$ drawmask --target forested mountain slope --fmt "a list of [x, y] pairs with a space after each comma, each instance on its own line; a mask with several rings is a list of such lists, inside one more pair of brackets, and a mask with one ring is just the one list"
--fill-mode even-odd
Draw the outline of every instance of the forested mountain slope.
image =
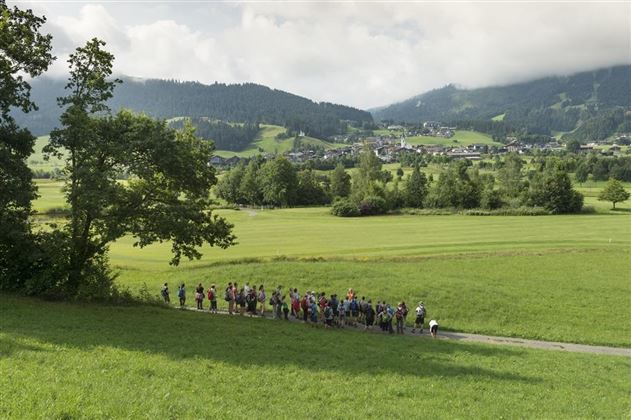
[[[114, 110], [125, 108], [146, 113], [154, 117], [167, 118], [184, 116], [193, 117], [207, 117], [220, 120], [239, 122], [255, 122], [281, 125], [296, 131], [304, 131], [307, 135], [322, 138], [347, 131], [345, 121], [372, 121], [371, 113], [346, 106], [328, 103], [317, 103], [306, 98], [252, 83], [227, 85], [218, 83], [207, 85], [195, 82], [183, 82], [168, 80], [141, 80], [124, 78], [124, 83], [118, 86], [109, 105]], [[32, 81], [32, 98], [38, 105], [40, 109], [27, 115], [16, 112], [16, 118], [19, 124], [28, 128], [36, 135], [48, 134], [58, 123], [58, 119], [61, 112], [56, 103], [56, 98], [64, 95], [65, 80], [42, 78]]]
[[[561, 77], [549, 77], [524, 83], [475, 89], [463, 89], [450, 85], [422, 94], [401, 102], [373, 111], [374, 119], [400, 121], [411, 123], [433, 120], [448, 122], [458, 122], [473, 121], [490, 123], [474, 128], [491, 133], [507, 126], [538, 134], [550, 134], [555, 131], [568, 132], [578, 128], [576, 135], [582, 139], [595, 136], [603, 139], [617, 131], [629, 131], [631, 127], [627, 111], [631, 108], [631, 66], [619, 66]], [[584, 130], [580, 129], [587, 121], [592, 121]]]

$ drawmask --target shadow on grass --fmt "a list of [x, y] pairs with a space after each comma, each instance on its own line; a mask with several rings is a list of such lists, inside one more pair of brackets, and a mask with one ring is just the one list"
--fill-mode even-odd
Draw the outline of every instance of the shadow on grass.
[[29, 344], [22, 343], [13, 339], [9, 337], [0, 337], [0, 359], [10, 357], [16, 353], [24, 351], [35, 352], [44, 351], [44, 348], [41, 346], [37, 346]]
[[[421, 339], [414, 337], [383, 336], [352, 331], [321, 329], [300, 324], [244, 317], [206, 314], [151, 307], [111, 307], [49, 303], [0, 295], [0, 306], [12, 306], [0, 319], [0, 331], [11, 336], [18, 341], [20, 337], [35, 339], [43, 343], [72, 347], [85, 351], [104, 346], [165, 356], [173, 360], [204, 359], [210, 363], [221, 362], [239, 366], [257, 366], [281, 369], [290, 366], [318, 371], [342, 372], [346, 374], [395, 374], [409, 376], [464, 377], [488, 378], [494, 380], [539, 383], [540, 379], [515, 373], [502, 368], [489, 368], [481, 366], [493, 366], [498, 357], [519, 358], [527, 354], [521, 349], [497, 347]], [[7, 347], [17, 349], [13, 343]]]

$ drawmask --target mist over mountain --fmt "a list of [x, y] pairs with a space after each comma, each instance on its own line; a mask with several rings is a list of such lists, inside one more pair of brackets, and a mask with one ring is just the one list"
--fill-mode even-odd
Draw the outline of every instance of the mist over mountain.
[[[411, 123], [433, 120], [471, 124], [480, 131], [493, 132], [493, 125], [502, 128], [523, 129], [535, 134], [551, 134], [555, 132], [569, 132], [575, 130], [580, 134], [582, 127], [589, 129], [582, 137], [594, 136], [595, 132], [588, 127], [598, 125], [598, 120], [611, 127], [595, 136], [602, 139], [619, 129], [619, 125], [627, 122], [626, 110], [631, 109], [631, 66], [617, 66], [563, 77], [548, 77], [522, 83], [474, 89], [464, 89], [451, 85], [415, 96], [402, 102], [371, 110], [375, 119]], [[628, 131], [631, 127], [624, 125], [621, 129]]]

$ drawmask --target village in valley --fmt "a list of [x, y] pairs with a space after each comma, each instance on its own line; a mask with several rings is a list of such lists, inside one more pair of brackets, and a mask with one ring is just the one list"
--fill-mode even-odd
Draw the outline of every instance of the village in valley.
[[[517, 153], [521, 155], [530, 155], [540, 152], [558, 152], [566, 150], [567, 145], [556, 137], [550, 136], [548, 142], [531, 143], [522, 141], [516, 136], [507, 136], [499, 142], [491, 141], [463, 144], [459, 140], [458, 127], [447, 126], [437, 121], [426, 121], [416, 126], [396, 124], [377, 124], [378, 129], [369, 131], [368, 135], [354, 134], [333, 136], [330, 141], [344, 145], [326, 150], [320, 147], [311, 147], [307, 145], [282, 153], [291, 163], [300, 164], [310, 161], [332, 162], [357, 159], [361, 152], [368, 148], [384, 163], [399, 163], [403, 155], [415, 154], [436, 157], [442, 156], [449, 160], [462, 159], [472, 161], [477, 161], [489, 157], [511, 153]], [[613, 140], [594, 141], [579, 145], [577, 152], [587, 153], [592, 152], [605, 156], [613, 156], [622, 154], [628, 148], [629, 136], [622, 133]], [[248, 158], [236, 156], [226, 157], [214, 155], [211, 162], [214, 166], [223, 167], [233, 166]], [[278, 153], [261, 152], [261, 156], [266, 160], [273, 159]], [[304, 138], [305, 132], [296, 133], [296, 139]], [[436, 138], [437, 140], [424, 144], [423, 139]]]

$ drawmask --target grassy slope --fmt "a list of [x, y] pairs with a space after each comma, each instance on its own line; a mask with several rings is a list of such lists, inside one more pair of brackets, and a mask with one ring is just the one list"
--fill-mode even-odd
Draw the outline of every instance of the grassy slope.
[[459, 145], [464, 146], [472, 144], [476, 144], [499, 145], [499, 143], [493, 141], [491, 137], [486, 134], [478, 132], [465, 130], [456, 130], [455, 134], [452, 138], [448, 138], [427, 136], [413, 136], [406, 139], [410, 144], [425, 144], [429, 145], [432, 144], [455, 146]]
[[29, 159], [28, 162], [29, 167], [33, 170], [40, 170], [49, 171], [55, 169], [63, 169], [63, 162], [59, 159], [52, 157], [48, 160], [45, 160], [43, 154], [42, 149], [48, 144], [49, 136], [42, 136], [37, 138], [34, 148], [34, 152]]
[[[176, 269], [168, 268], [169, 248], [165, 243], [140, 250], [131, 247], [131, 239], [125, 238], [112, 246], [112, 261], [121, 271], [120, 281], [136, 290], [145, 282], [155, 291], [161, 281], [223, 284], [229, 281], [274, 284], [337, 292], [353, 287], [375, 299], [416, 301], [423, 298], [431, 302], [431, 311], [450, 329], [556, 340], [606, 344], [631, 345], [631, 318], [627, 297], [631, 292], [627, 273], [631, 271], [631, 226], [628, 215], [522, 217], [408, 216], [341, 219], [328, 216], [325, 209], [291, 209], [293, 210], [223, 212], [235, 225], [240, 244], [228, 250], [204, 249], [205, 257], [202, 261], [187, 263]], [[592, 323], [597, 319], [613, 319], [598, 331]], [[244, 264], [255, 257], [269, 262]], [[325, 261], [312, 261], [318, 256]]]
[[[133, 240], [127, 236], [111, 246], [111, 260], [121, 275], [119, 282], [136, 290], [145, 282], [154, 291], [162, 281], [194, 283], [211, 281], [221, 284], [230, 280], [272, 283], [322, 289], [330, 293], [352, 286], [375, 299], [429, 299], [431, 311], [451, 329], [591, 343], [629, 345], [631, 316], [624, 299], [629, 293], [628, 274], [631, 270], [631, 260], [628, 253], [631, 243], [630, 202], [624, 203], [616, 213], [606, 210], [610, 205], [596, 200], [595, 195], [603, 183], [585, 183], [583, 188], [587, 194], [586, 203], [599, 205], [602, 213], [592, 215], [530, 217], [410, 216], [390, 216], [355, 219], [330, 217], [326, 208], [293, 209], [269, 211], [247, 210], [218, 212], [234, 222], [239, 245], [227, 250], [204, 249], [205, 259], [169, 268], [170, 248], [168, 244], [154, 245], [141, 250], [132, 247]], [[61, 193], [51, 197], [56, 185], [44, 183], [43, 197], [35, 206], [60, 206]], [[268, 263], [221, 265], [215, 263], [239, 262], [259, 258]], [[599, 331], [591, 323], [596, 319], [614, 319]], [[301, 261], [282, 261], [285, 255], [292, 259], [323, 258], [325, 262]]]
[[[285, 128], [274, 125], [261, 125], [261, 131], [249, 148], [240, 152], [218, 150], [216, 154], [223, 157], [237, 156], [244, 157], [254, 156], [260, 153], [276, 153], [281, 154], [292, 150], [294, 143], [294, 138], [279, 140], [275, 139], [277, 135], [285, 132]], [[302, 138], [303, 144], [309, 144], [323, 147], [327, 149], [343, 147], [346, 145], [326, 142], [312, 137], [307, 136]], [[259, 148], [263, 150], [263, 152], [259, 152]]]
[[414, 418], [420, 415], [443, 418], [464, 417], [536, 417], [559, 418], [594, 417], [623, 418], [631, 411], [631, 363], [627, 358], [574, 354], [400, 337], [385, 337], [354, 332], [330, 331], [257, 319], [214, 317], [204, 314], [149, 308], [116, 308], [48, 303], [0, 296], [0, 307], [4, 308], [0, 323], [0, 416], [7, 418], [135, 417], [222, 418], [311, 416], [348, 417], [348, 412], [357, 417]]

